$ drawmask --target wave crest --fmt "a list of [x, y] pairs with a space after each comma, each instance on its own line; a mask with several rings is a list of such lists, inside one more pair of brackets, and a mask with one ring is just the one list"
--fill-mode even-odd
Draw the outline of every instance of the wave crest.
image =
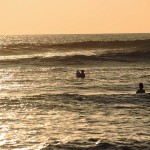
[[149, 47], [150, 45], [150, 39], [146, 40], [142, 40], [126, 41], [117, 41], [119, 40], [113, 41], [87, 41], [77, 42], [61, 43], [54, 44], [52, 43], [21, 43], [15, 44], [1, 45], [1, 49], [19, 49], [34, 50], [48, 48], [118, 48], [135, 47]]
[[129, 62], [146, 61], [144, 62], [150, 61], [150, 40], [138, 40], [134, 41], [95, 41], [77, 42], [58, 44], [23, 44], [23, 43], [15, 45], [8, 45], [2, 48], [0, 52], [0, 62], [3, 63], [20, 63], [37, 65], [56, 64], [66, 64], [70, 65], [75, 64], [90, 64], [94, 63], [108, 61]]

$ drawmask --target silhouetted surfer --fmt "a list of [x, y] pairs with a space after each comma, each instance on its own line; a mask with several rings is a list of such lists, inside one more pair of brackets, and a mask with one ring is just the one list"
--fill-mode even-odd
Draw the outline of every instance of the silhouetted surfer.
[[77, 70], [76, 75], [77, 78], [85, 78], [85, 75], [84, 70], [78, 71], [80, 70]]
[[145, 93], [145, 89], [144, 91], [143, 86], [144, 88], [143, 83], [139, 83], [139, 88], [136, 92], [137, 94], [140, 93]]

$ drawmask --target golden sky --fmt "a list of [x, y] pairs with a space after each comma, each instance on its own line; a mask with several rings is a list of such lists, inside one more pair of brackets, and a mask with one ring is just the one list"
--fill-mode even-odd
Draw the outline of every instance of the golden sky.
[[150, 0], [0, 0], [0, 35], [9, 34], [72, 34], [91, 34], [97, 33], [95, 34], [102, 33], [150, 33]]

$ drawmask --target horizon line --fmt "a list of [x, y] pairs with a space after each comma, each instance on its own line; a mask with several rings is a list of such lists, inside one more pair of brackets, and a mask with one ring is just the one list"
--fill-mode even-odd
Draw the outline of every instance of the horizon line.
[[34, 33], [36, 34], [32, 33], [26, 34], [27, 33], [23, 34], [0, 34], [0, 36], [16, 36], [31, 35], [93, 35], [108, 34], [150, 34], [150, 32], [115, 32], [117, 33], [111, 32], [113, 33]]

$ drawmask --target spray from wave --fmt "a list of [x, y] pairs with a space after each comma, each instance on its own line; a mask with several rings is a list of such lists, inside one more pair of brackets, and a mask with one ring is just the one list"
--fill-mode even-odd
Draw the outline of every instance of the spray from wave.
[[27, 64], [28, 63], [37, 65], [38, 64], [45, 63], [43, 64], [50, 63], [57, 64], [61, 63], [66, 64], [73, 64], [81, 62], [83, 64], [100, 62], [107, 61], [129, 62], [144, 61], [149, 61], [150, 55], [150, 39], [145, 39], [147, 40], [133, 40], [121, 41], [117, 40], [111, 41], [85, 41], [75, 42], [53, 43], [34, 43], [24, 42], [5, 44], [1, 44], [0, 58], [0, 62], [3, 63], [23, 63]]

